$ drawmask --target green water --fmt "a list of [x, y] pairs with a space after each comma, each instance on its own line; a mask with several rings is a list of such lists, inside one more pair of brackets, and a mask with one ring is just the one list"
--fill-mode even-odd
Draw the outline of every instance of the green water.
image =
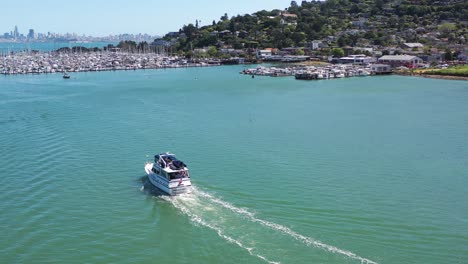
[[[348, 263], [467, 263], [468, 257], [468, 82], [392, 76], [316, 81], [297, 81], [292, 78], [249, 77], [238, 74], [242, 67], [227, 67], [88, 73], [73, 74], [71, 79], [65, 81], [60, 75], [0, 76], [0, 230], [0, 258], [2, 263]], [[195, 191], [191, 196], [172, 198], [163, 196], [148, 183], [143, 170], [144, 163], [157, 152], [172, 151], [189, 166]]]

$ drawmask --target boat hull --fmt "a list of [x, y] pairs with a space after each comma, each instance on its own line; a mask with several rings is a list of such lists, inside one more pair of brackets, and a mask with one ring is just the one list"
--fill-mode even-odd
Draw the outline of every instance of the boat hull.
[[191, 183], [189, 178], [178, 179], [169, 181], [164, 177], [160, 175], [153, 172], [152, 170], [153, 164], [149, 162], [145, 167], [145, 171], [151, 184], [169, 195], [173, 196], [187, 193], [191, 193], [192, 189]]

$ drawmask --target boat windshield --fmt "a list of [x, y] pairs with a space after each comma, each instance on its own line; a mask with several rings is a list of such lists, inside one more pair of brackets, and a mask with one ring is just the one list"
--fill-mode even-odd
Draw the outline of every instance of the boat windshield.
[[166, 155], [168, 156], [163, 157], [172, 161], [174, 161], [178, 159], [176, 157], [171, 155]]
[[171, 154], [158, 154], [160, 155], [155, 155], [155, 162], [160, 166], [163, 168], [169, 167], [170, 169], [174, 170], [178, 170], [182, 169], [187, 166], [181, 161], [176, 158], [175, 155]]
[[182, 171], [178, 172], [168, 173], [170, 178], [170, 180], [183, 178], [186, 177], [187, 177], [188, 173], [184, 171]]

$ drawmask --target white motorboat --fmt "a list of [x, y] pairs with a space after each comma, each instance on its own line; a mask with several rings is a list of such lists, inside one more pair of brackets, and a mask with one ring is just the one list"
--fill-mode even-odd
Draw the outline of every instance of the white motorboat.
[[170, 195], [177, 195], [186, 193], [190, 193], [192, 188], [190, 178], [189, 171], [186, 165], [182, 161], [178, 160], [174, 154], [168, 152], [155, 155], [154, 163], [148, 162], [145, 166], [145, 170], [151, 183], [158, 188], [166, 193]]

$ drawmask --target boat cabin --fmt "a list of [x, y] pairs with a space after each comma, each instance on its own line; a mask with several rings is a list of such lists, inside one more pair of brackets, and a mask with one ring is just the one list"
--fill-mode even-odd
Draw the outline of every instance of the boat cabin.
[[155, 155], [155, 162], [152, 171], [157, 174], [162, 176], [169, 180], [178, 179], [189, 177], [188, 169], [186, 168], [186, 164], [176, 158], [174, 154], [168, 153], [162, 153], [164, 154]]

